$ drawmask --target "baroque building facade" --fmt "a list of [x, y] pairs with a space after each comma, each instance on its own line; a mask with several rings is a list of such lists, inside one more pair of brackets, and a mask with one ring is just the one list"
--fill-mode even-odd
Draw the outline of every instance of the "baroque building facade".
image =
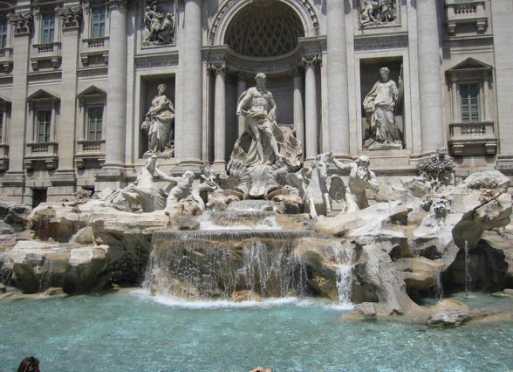
[[0, 4], [0, 199], [35, 205], [42, 201], [57, 201], [69, 197], [80, 188], [99, 190], [124, 184], [134, 179], [148, 154], [158, 154], [160, 166], [172, 174], [197, 169], [206, 162], [213, 163], [216, 169], [223, 172], [234, 145], [245, 124], [243, 117], [235, 115], [239, 97], [253, 84], [256, 73], [263, 72], [277, 105], [277, 123], [294, 129], [307, 161], [326, 151], [341, 159], [367, 154], [376, 173], [392, 177], [415, 174], [416, 164], [440, 149], [451, 154], [461, 175], [482, 168], [496, 168], [507, 173], [513, 171], [513, 0], [81, 0], [2, 0]]

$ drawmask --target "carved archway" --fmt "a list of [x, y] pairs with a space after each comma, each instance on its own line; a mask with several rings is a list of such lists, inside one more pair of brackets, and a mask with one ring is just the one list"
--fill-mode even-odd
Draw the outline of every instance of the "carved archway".
[[274, 3], [280, 3], [289, 7], [296, 14], [302, 25], [305, 37], [311, 37], [319, 35], [319, 21], [316, 10], [309, 0], [226, 0], [219, 8], [215, 15], [211, 26], [209, 30], [208, 38], [211, 45], [223, 45], [225, 41], [227, 31], [232, 21], [236, 18], [237, 14], [247, 6], [262, 3], [263, 6]]

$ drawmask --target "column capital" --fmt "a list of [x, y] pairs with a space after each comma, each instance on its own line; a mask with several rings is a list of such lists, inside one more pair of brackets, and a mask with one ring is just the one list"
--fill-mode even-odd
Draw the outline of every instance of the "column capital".
[[302, 63], [305, 67], [309, 67], [314, 66], [318, 64], [322, 61], [322, 57], [321, 56], [317, 54], [312, 54], [314, 55], [309, 55], [303, 56], [301, 61]]
[[122, 8], [126, 9], [127, 5], [127, 0], [109, 0], [107, 4], [110, 10], [117, 10]]
[[32, 32], [33, 24], [33, 14], [29, 11], [25, 11], [27, 12], [10, 14], [9, 17], [9, 21], [13, 24], [14, 28], [14, 37], [21, 36], [30, 36]]
[[82, 8], [79, 6], [66, 6], [59, 9], [58, 14], [61, 16], [63, 28], [64, 33], [66, 31], [76, 30], [80, 29], [82, 18]]
[[223, 60], [223, 62], [217, 62], [209, 63], [208, 65], [208, 69], [213, 72], [217, 74], [224, 74], [226, 71], [226, 64]]

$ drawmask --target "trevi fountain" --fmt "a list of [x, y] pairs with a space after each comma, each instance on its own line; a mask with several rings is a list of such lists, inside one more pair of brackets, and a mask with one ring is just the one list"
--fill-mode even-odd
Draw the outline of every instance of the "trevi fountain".
[[[37, 355], [49, 371], [247, 371], [260, 365], [278, 371], [507, 371], [513, 369], [513, 233], [510, 179], [496, 170], [476, 172], [463, 179], [455, 177], [453, 161], [441, 150], [418, 165], [416, 177], [404, 177], [393, 183], [382, 179], [371, 170], [368, 156], [340, 160], [326, 152], [306, 162], [294, 130], [276, 124], [277, 104], [267, 87], [264, 73], [255, 76], [256, 85], [243, 92], [236, 109], [246, 126], [235, 144], [225, 171], [204, 163], [201, 171], [172, 175], [158, 168], [162, 154], [168, 151], [169, 126], [175, 112], [161, 85], [142, 126], [148, 134], [149, 147], [136, 180], [124, 187], [90, 195], [83, 191], [64, 203], [44, 203], [32, 210], [17, 204], [1, 203], [0, 299], [1, 371], [11, 371], [23, 355]], [[399, 92], [386, 67], [380, 70], [380, 79], [365, 98], [363, 106], [373, 122], [367, 143], [382, 148], [401, 147], [401, 133], [392, 114]]]

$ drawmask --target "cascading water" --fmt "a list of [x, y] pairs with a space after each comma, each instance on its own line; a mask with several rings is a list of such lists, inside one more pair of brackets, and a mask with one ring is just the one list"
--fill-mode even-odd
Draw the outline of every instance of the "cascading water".
[[465, 273], [465, 295], [466, 297], [470, 297], [470, 290], [472, 279], [471, 274], [469, 268], [469, 261], [470, 259], [469, 254], [469, 250], [468, 241], [465, 241], [464, 250], [464, 255], [465, 255], [464, 259]]
[[336, 265], [337, 279], [337, 290], [339, 303], [343, 305], [351, 305], [352, 271], [353, 273], [353, 254], [354, 252], [351, 247], [341, 246], [343, 247], [337, 246], [333, 247], [333, 251]]
[[235, 230], [237, 231], [201, 231], [163, 232], [154, 234], [153, 249], [146, 275], [144, 286], [154, 294], [159, 294], [190, 298], [206, 297], [211, 298], [230, 298], [235, 292], [248, 290], [265, 297], [282, 297], [303, 295], [305, 292], [307, 277], [301, 258], [294, 255], [294, 248], [296, 239], [306, 236], [306, 232], [283, 231]]

